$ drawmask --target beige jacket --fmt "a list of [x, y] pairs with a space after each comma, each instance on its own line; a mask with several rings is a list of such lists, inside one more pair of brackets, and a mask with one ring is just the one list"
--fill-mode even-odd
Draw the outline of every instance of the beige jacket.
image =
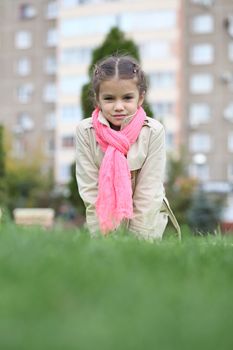
[[[165, 151], [165, 134], [163, 126], [157, 121], [151, 118], [147, 117], [137, 140], [130, 148], [127, 157], [129, 168], [131, 172], [131, 179], [133, 194], [133, 211], [134, 215], [132, 219], [125, 222], [127, 229], [142, 238], [154, 238], [161, 237], [167, 224], [168, 219], [168, 215], [173, 215], [165, 198], [164, 188], [163, 184], [164, 178], [166, 154]], [[86, 219], [88, 228], [92, 234], [98, 231], [98, 221], [95, 211], [95, 203], [97, 198], [98, 188], [98, 176], [99, 170], [104, 154], [96, 141], [95, 134], [91, 118], [88, 118], [81, 121], [77, 126], [76, 141], [76, 176], [80, 195], [83, 200], [86, 207]], [[108, 121], [100, 114], [99, 121], [104, 124], [109, 125]], [[122, 128], [130, 121], [127, 119]]]

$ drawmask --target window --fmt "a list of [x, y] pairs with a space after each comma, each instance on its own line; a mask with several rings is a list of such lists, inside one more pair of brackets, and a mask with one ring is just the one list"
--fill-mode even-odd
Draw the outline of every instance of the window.
[[79, 5], [83, 5], [91, 3], [92, 4], [97, 4], [103, 2], [110, 2], [119, 1], [117, 0], [61, 0], [61, 6], [65, 8], [71, 8]]
[[48, 30], [47, 35], [47, 46], [52, 47], [56, 46], [58, 42], [58, 34], [57, 29], [53, 28], [52, 28]]
[[58, 15], [58, 5], [57, 1], [50, 1], [47, 5], [46, 13], [46, 17], [49, 19], [56, 19]]
[[233, 62], [233, 41], [229, 43], [228, 46], [228, 56], [230, 61]]
[[55, 74], [56, 72], [57, 66], [56, 61], [56, 57], [54, 56], [48, 56], [45, 60], [45, 72], [48, 74]]
[[194, 46], [190, 48], [190, 62], [193, 64], [201, 65], [214, 63], [213, 62], [214, 60], [214, 49], [213, 45], [207, 44], [197, 44], [199, 45], [194, 45]]
[[190, 92], [194, 94], [205, 94], [210, 93], [213, 89], [213, 76], [210, 74], [205, 73], [203, 74], [196, 74], [191, 77], [190, 82]]
[[62, 64], [76, 64], [81, 63], [79, 64], [84, 64], [84, 63], [88, 65], [91, 61], [92, 53], [92, 49], [94, 48], [88, 47], [73, 47], [75, 48], [70, 48], [62, 50], [61, 53], [60, 59]]
[[31, 47], [32, 45], [32, 37], [31, 32], [27, 31], [20, 31], [15, 34], [15, 47], [19, 49], [27, 49]]
[[65, 183], [69, 181], [71, 176], [70, 171], [70, 164], [61, 164], [59, 168], [59, 179], [60, 181]]
[[17, 73], [21, 76], [26, 76], [30, 74], [31, 70], [31, 62], [29, 58], [25, 57], [21, 58], [20, 58], [17, 63], [16, 69]]
[[211, 149], [211, 139], [209, 134], [203, 133], [195, 133], [191, 135], [189, 139], [189, 150], [192, 152], [209, 152]]
[[233, 102], [231, 102], [225, 109], [223, 113], [225, 119], [226, 118], [228, 121], [233, 122]]
[[76, 122], [80, 120], [81, 120], [82, 116], [81, 107], [78, 105], [66, 105], [68, 106], [63, 106], [61, 109], [61, 118], [62, 122]]
[[175, 73], [173, 72], [157, 72], [159, 73], [154, 73], [150, 74], [149, 78], [150, 82], [150, 86], [153, 88], [171, 88], [175, 87]]
[[128, 12], [122, 13], [120, 20], [120, 28], [124, 31], [132, 31], [140, 29], [144, 31], [147, 30], [165, 30], [174, 29], [176, 26], [176, 10], [160, 10], [158, 11], [154, 11], [134, 12], [136, 13]]
[[151, 105], [153, 112], [154, 116], [160, 116], [169, 115], [174, 113], [174, 109], [175, 107], [173, 102], [159, 102], [151, 104]]
[[23, 4], [19, 6], [19, 18], [24, 20], [26, 19], [30, 19], [35, 17], [36, 16], [36, 12], [37, 12], [35, 7], [31, 4]]
[[209, 166], [206, 164], [191, 164], [189, 168], [189, 173], [191, 177], [194, 177], [200, 180], [201, 181], [205, 181], [209, 180]]
[[22, 134], [26, 132], [32, 131], [34, 128], [34, 122], [29, 113], [25, 112], [22, 112], [18, 114], [16, 122], [13, 127], [13, 130], [14, 134], [18, 134], [18, 135]]
[[55, 129], [56, 123], [56, 115], [54, 111], [51, 112], [46, 115], [45, 126], [46, 130], [51, 131], [53, 131]]
[[163, 40], [165, 41], [149, 41], [141, 44], [139, 47], [140, 52], [141, 56], [142, 56], [153, 59], [167, 59], [172, 57], [171, 46], [170, 42]]
[[174, 133], [167, 131], [166, 134], [166, 146], [168, 150], [173, 150], [174, 148]]
[[208, 7], [209, 6], [213, 6], [215, 2], [215, 0], [192, 0], [190, 1], [194, 4], [201, 5]]
[[23, 131], [32, 131], [34, 127], [34, 122], [29, 113], [25, 112], [23, 112], [19, 114], [17, 118], [17, 124], [22, 130]]
[[64, 8], [68, 8], [72, 7], [77, 6], [78, 2], [77, 0], [61, 0], [61, 6]]
[[227, 31], [230, 37], [233, 38], [233, 15], [231, 14], [229, 14], [225, 20], [224, 24], [225, 24]]
[[207, 162], [207, 158], [205, 154], [201, 153], [196, 153], [195, 155], [194, 153], [193, 159], [193, 163], [195, 164], [202, 165], [206, 163]]
[[28, 84], [24, 84], [18, 87], [17, 92], [18, 101], [21, 103], [26, 103], [30, 102], [32, 97], [34, 88], [32, 84], [30, 83], [26, 83]]
[[233, 163], [232, 163], [228, 165], [228, 180], [232, 182], [233, 182]]
[[204, 14], [206, 15], [200, 15], [193, 17], [193, 19], [191, 21], [191, 30], [193, 33], [200, 34], [205, 34], [212, 33], [214, 30], [214, 17], [208, 14]]
[[61, 93], [65, 95], [78, 95], [81, 93], [81, 89], [82, 87], [88, 80], [87, 76], [68, 76], [70, 77], [65, 77], [61, 79], [60, 85]]
[[230, 132], [228, 136], [228, 150], [231, 152], [233, 152], [233, 132]]
[[47, 155], [52, 155], [54, 154], [55, 146], [54, 138], [51, 136], [49, 137], [47, 137], [45, 143], [45, 151]]
[[56, 102], [56, 95], [57, 91], [56, 88], [56, 84], [54, 83], [48, 83], [44, 88], [43, 97], [44, 101], [53, 103]]
[[23, 159], [21, 158], [25, 157], [25, 142], [24, 138], [18, 135], [17, 136], [13, 141], [12, 148], [12, 150], [13, 156], [19, 159]]
[[226, 71], [222, 71], [220, 75], [221, 82], [226, 85], [232, 89], [233, 85], [233, 73], [229, 70], [224, 70]]
[[63, 37], [72, 37], [97, 34], [104, 34], [108, 32], [111, 28], [117, 25], [117, 17], [114, 15], [100, 15], [98, 16], [89, 16], [77, 18], [67, 19], [61, 21], [60, 32]]
[[191, 104], [189, 111], [189, 120], [190, 126], [195, 127], [201, 125], [199, 124], [204, 124], [209, 122], [210, 120], [210, 112], [211, 114], [210, 106], [206, 103], [193, 103], [195, 104]]
[[12, 128], [12, 130], [15, 135], [19, 135], [23, 133], [23, 130], [21, 126], [16, 123], [15, 123]]
[[63, 136], [62, 139], [62, 147], [65, 148], [74, 148], [75, 143], [75, 139], [73, 135], [66, 135], [68, 136]]

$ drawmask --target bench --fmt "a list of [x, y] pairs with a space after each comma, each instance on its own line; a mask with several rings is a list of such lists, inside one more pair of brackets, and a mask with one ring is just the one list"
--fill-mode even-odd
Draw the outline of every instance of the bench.
[[14, 220], [17, 225], [24, 225], [28, 226], [33, 225], [38, 225], [46, 228], [50, 228], [53, 226], [54, 222], [54, 218], [55, 214], [54, 209], [50, 208], [17, 208], [13, 210], [13, 212]]

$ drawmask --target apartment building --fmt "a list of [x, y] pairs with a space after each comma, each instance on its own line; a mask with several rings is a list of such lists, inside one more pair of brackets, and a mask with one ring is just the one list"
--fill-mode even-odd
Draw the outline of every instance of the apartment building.
[[56, 1], [48, 0], [0, 0], [0, 107], [0, 124], [4, 125], [10, 146], [8, 150], [15, 159], [31, 160], [39, 163], [45, 173], [52, 169], [54, 164], [54, 141], [56, 98], [56, 59], [57, 31], [56, 26], [58, 10], [58, 5]]
[[100, 45], [111, 28], [116, 26], [124, 32], [127, 38], [133, 39], [139, 48], [143, 68], [148, 76], [150, 85], [147, 99], [154, 112], [155, 117], [162, 121], [166, 128], [168, 150], [175, 150], [179, 148], [180, 132], [181, 100], [181, 65], [180, 61], [181, 41], [181, 35], [180, 30], [182, 18], [180, 0], [165, 0], [161, 1], [149, 0], [111, 0], [60, 0], [60, 7], [58, 23], [59, 33], [59, 44], [57, 58], [57, 83], [58, 87], [57, 98], [56, 150], [55, 159], [55, 175], [57, 184], [65, 184], [70, 178], [70, 165], [74, 160], [75, 129], [78, 121], [83, 117], [80, 100], [82, 85], [88, 81], [87, 73], [93, 49]]
[[183, 68], [184, 75], [183, 104], [183, 133], [182, 139], [187, 148], [190, 175], [198, 177], [207, 191], [220, 192], [233, 192], [233, 67], [233, 0], [188, 0], [183, 2], [184, 8], [184, 45]]

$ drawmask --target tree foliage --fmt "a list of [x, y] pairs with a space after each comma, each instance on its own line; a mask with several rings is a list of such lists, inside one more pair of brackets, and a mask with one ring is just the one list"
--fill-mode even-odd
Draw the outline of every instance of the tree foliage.
[[15, 160], [15, 166], [8, 169], [7, 170], [6, 182], [7, 186], [7, 205], [10, 211], [17, 207], [47, 207], [52, 205], [52, 196], [51, 196], [53, 185], [52, 175], [41, 175], [39, 164], [30, 164], [25, 161], [20, 160], [20, 161]]
[[[82, 87], [81, 101], [83, 113], [83, 118], [90, 117], [93, 110], [94, 104], [94, 99], [91, 86], [91, 78], [94, 65], [99, 61], [104, 58], [111, 55], [118, 54], [128, 54], [136, 59], [140, 62], [139, 52], [137, 47], [135, 43], [130, 39], [126, 39], [124, 33], [114, 26], [107, 35], [103, 43], [93, 51], [92, 59], [88, 71], [90, 81]], [[144, 108], [148, 116], [152, 116], [152, 112], [147, 102], [144, 100]]]
[[5, 172], [6, 194], [6, 206], [11, 213], [14, 208], [19, 207], [51, 207], [55, 208], [57, 204], [57, 200], [53, 195], [54, 181], [52, 171], [51, 169], [49, 173], [44, 173], [42, 170], [42, 165], [44, 160], [43, 156], [42, 147], [38, 147], [38, 149], [31, 158], [17, 158], [12, 152], [8, 152], [8, 150], [12, 149], [12, 136], [9, 130], [5, 129], [4, 132], [4, 147], [6, 151], [5, 158]]

